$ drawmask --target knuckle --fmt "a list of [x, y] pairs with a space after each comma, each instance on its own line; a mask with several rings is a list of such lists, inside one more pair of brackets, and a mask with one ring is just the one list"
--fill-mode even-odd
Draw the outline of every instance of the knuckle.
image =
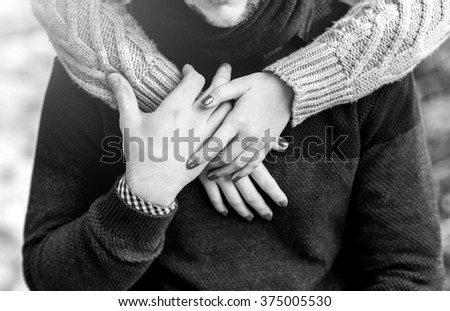
[[218, 87], [211, 92], [211, 96], [215, 98], [222, 98], [224, 97], [224, 93], [222, 88], [220, 87]]
[[219, 87], [230, 80], [229, 76], [225, 75], [227, 74], [219, 73], [214, 78], [212, 87]]
[[217, 166], [220, 167], [226, 166], [231, 163], [228, 161], [226, 156], [225, 155], [221, 155], [221, 156], [217, 161]]
[[249, 175], [254, 171], [249, 167], [247, 165], [245, 168], [240, 171], [239, 176], [241, 178], [247, 177]]
[[219, 169], [215, 171], [214, 174], [215, 175], [219, 178], [221, 178], [225, 176], [226, 174], [222, 171], [224, 170]]
[[123, 89], [119, 91], [116, 96], [117, 100], [117, 101], [120, 105], [125, 106], [130, 103], [130, 102], [133, 98], [134, 94], [133, 91], [130, 91]]
[[224, 106], [224, 108], [223, 108], [225, 111], [227, 113], [231, 112], [231, 111], [233, 107], [233, 105], [229, 102], [227, 102], [223, 104]]
[[230, 205], [235, 208], [239, 208], [241, 204], [242, 203], [238, 200], [234, 199], [230, 199], [229, 202]]
[[189, 74], [188, 77], [189, 80], [196, 85], [202, 86], [204, 85], [206, 80], [205, 80], [204, 76], [203, 76], [197, 72], [193, 72]]
[[259, 205], [259, 201], [255, 196], [251, 195], [249, 195], [246, 199], [247, 203], [252, 206], [254, 207]]
[[114, 94], [115, 94], [115, 97], [118, 104], [121, 105], [125, 104], [126, 100], [126, 95], [123, 89], [119, 89], [121, 90], [116, 90]]
[[248, 166], [249, 170], [253, 172], [253, 171], [257, 169], [260, 164], [259, 162], [253, 161], [249, 163]]
[[216, 77], [217, 79], [222, 80], [227, 80], [229, 79], [228, 75], [223, 72], [221, 72], [217, 74]]
[[241, 161], [235, 161], [233, 164], [233, 168], [238, 170], [243, 168], [245, 165], [245, 163]]

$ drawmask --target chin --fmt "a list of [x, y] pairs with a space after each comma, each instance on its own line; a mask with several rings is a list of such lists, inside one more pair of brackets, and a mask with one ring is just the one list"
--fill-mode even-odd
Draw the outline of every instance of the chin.
[[185, 0], [186, 4], [200, 14], [209, 23], [218, 27], [231, 27], [237, 25], [245, 19], [251, 11], [251, 7], [260, 2], [260, 0]]

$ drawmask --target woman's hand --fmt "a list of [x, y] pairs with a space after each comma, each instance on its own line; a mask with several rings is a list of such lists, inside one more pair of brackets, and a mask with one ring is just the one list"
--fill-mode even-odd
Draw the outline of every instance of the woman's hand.
[[[255, 73], [232, 81], [216, 88], [208, 96], [203, 99], [202, 103], [205, 108], [214, 108], [222, 103], [232, 100], [237, 100], [236, 104], [221, 126], [214, 134], [215, 140], [207, 143], [203, 148], [191, 156], [187, 164], [188, 168], [193, 169], [207, 162], [220, 162], [223, 166], [209, 172], [208, 179], [213, 180], [231, 175], [234, 182], [252, 173], [261, 163], [271, 149], [288, 148], [288, 143], [279, 136], [288, 123], [291, 115], [291, 107], [294, 95], [293, 90], [274, 74], [268, 73]], [[220, 151], [206, 153], [202, 149], [213, 150], [217, 140], [221, 142], [222, 146], [226, 147], [223, 153], [228, 156], [224, 159], [214, 159]]]
[[222, 198], [221, 191], [231, 207], [242, 217], [248, 221], [252, 221], [255, 217], [248, 207], [252, 208], [264, 219], [268, 221], [272, 220], [273, 216], [272, 211], [256, 188], [254, 182], [258, 185], [260, 189], [269, 195], [272, 200], [282, 207], [286, 207], [288, 203], [288, 199], [263, 164], [262, 164], [255, 169], [251, 175], [252, 179], [247, 176], [234, 183], [229, 175], [212, 181], [208, 179], [208, 171], [206, 170], [200, 175], [200, 179], [209, 197], [211, 202], [217, 211], [224, 216], [228, 215], [228, 211]]
[[[202, 109], [200, 102], [201, 98], [196, 100], [204, 85], [204, 78], [187, 64], [183, 69], [183, 79], [176, 89], [164, 100], [156, 111], [152, 113], [143, 113], [139, 110], [137, 101], [132, 88], [126, 79], [119, 74], [113, 74], [108, 77], [108, 81], [114, 93], [118, 104], [120, 115], [120, 126], [123, 136], [123, 148], [126, 160], [126, 180], [132, 191], [141, 198], [155, 204], [166, 206], [170, 205], [182, 189], [202, 172], [206, 165], [200, 165], [192, 170], [187, 170], [185, 162], [189, 155], [199, 148], [205, 139], [210, 136], [217, 130], [232, 107], [227, 103], [215, 109]], [[231, 67], [226, 64], [220, 67], [211, 85], [211, 89], [230, 81]], [[181, 138], [189, 138], [188, 142], [176, 143]]]

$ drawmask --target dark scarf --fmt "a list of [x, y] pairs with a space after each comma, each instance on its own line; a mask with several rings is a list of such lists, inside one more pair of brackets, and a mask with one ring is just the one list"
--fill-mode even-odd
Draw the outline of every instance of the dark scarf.
[[[181, 0], [133, 0], [132, 12], [146, 32], [148, 36], [154, 40], [163, 54], [180, 67], [187, 63], [191, 64], [209, 79], [213, 74], [215, 69], [223, 62], [230, 62], [235, 70], [234, 76], [238, 76], [261, 70], [267, 65], [264, 60], [266, 55], [284, 46], [293, 40], [300, 40], [296, 35], [299, 31], [302, 21], [303, 1], [299, 0], [264, 0], [251, 16], [236, 26], [227, 28], [222, 28], [213, 26], [204, 21], [202, 17], [193, 11]], [[299, 47], [298, 41], [295, 48]]]

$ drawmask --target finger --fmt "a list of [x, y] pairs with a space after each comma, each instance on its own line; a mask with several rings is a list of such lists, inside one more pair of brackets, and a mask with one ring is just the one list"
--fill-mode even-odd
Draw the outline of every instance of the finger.
[[233, 181], [237, 181], [250, 175], [261, 165], [267, 154], [267, 151], [263, 148], [258, 151], [251, 160], [247, 162], [245, 166], [239, 170], [233, 173], [232, 177], [231, 177]]
[[221, 127], [217, 130], [213, 137], [210, 138], [195, 154], [191, 156], [186, 165], [188, 169], [193, 169], [205, 163], [205, 162], [209, 162], [216, 157], [219, 152], [222, 151], [237, 134], [238, 132], [236, 128], [230, 124], [225, 120]]
[[[208, 177], [209, 180], [214, 180], [226, 176], [230, 176], [234, 173], [246, 167], [260, 151], [264, 146], [260, 144], [252, 144], [244, 150], [236, 157], [234, 159], [231, 163], [213, 170], [209, 172]], [[232, 180], [236, 183], [240, 179], [245, 176], [240, 175], [236, 175]]]
[[228, 115], [231, 111], [233, 107], [231, 103], [230, 102], [226, 102], [219, 106], [210, 116], [207, 121], [208, 126], [209, 130], [210, 128], [209, 133], [205, 134], [208, 136], [212, 136], [222, 124]]
[[250, 222], [254, 219], [253, 213], [249, 210], [241, 196], [239, 192], [234, 184], [230, 179], [221, 179], [217, 182], [225, 197], [231, 207], [242, 217], [246, 220]]
[[237, 79], [229, 82], [212, 90], [207, 97], [202, 100], [202, 105], [209, 108], [211, 107], [215, 107], [222, 103], [227, 101], [231, 101], [239, 98], [249, 89], [244, 79]]
[[211, 86], [210, 85], [211, 90], [218, 87], [230, 82], [232, 73], [232, 68], [230, 64], [226, 63], [223, 63], [218, 69], [212, 81]]
[[182, 69], [182, 73], [183, 77], [186, 77], [189, 73], [194, 72], [195, 72], [195, 68], [191, 65], [189, 64], [185, 64]]
[[266, 194], [270, 196], [271, 199], [281, 207], [288, 207], [288, 199], [285, 193], [281, 189], [276, 181], [264, 165], [261, 164], [252, 172], [251, 177], [254, 181]]
[[273, 212], [266, 203], [263, 198], [253, 184], [251, 180], [247, 177], [235, 183], [235, 184], [241, 195], [247, 203], [249, 205], [264, 219], [268, 221], [271, 221], [273, 217]]
[[203, 172], [199, 177], [199, 178], [203, 185], [212, 204], [216, 210], [218, 212], [224, 216], [228, 216], [228, 210], [225, 205], [223, 201], [222, 196], [220, 192], [219, 186], [214, 182], [209, 181], [207, 178], [206, 172]]
[[[166, 99], [161, 106], [165, 105], [169, 105], [177, 107], [183, 102], [193, 103], [199, 95], [205, 84], [205, 78], [200, 74], [190, 65], [185, 65], [183, 68], [183, 78], [176, 88], [170, 94]], [[178, 100], [182, 97], [182, 101]]]
[[[219, 153], [210, 163], [208, 166], [210, 171], [216, 168], [226, 167], [227, 166], [233, 164], [233, 161], [237, 161], [235, 165], [239, 166], [237, 158], [243, 153], [245, 149], [248, 149], [249, 153], [253, 150], [253, 152], [257, 152], [260, 147], [256, 146], [258, 143], [258, 138], [247, 138], [235, 137], [232, 142], [229, 143], [224, 150]], [[230, 175], [239, 168], [232, 169], [230, 171], [228, 167], [227, 171], [219, 175], [222, 176]], [[252, 159], [253, 155], [244, 155], [242, 159]], [[215, 178], [211, 176], [212, 180]], [[220, 176], [216, 176], [217, 179]]]
[[208, 167], [209, 171], [211, 171], [217, 168], [223, 167], [228, 165], [232, 163], [235, 158], [243, 151], [243, 148], [240, 142], [240, 138], [239, 137], [235, 137], [223, 150], [216, 155], [214, 159], [209, 162]]
[[290, 144], [289, 143], [285, 138], [281, 137], [277, 140], [277, 143], [271, 145], [271, 149], [280, 152], [284, 152], [288, 149]]
[[227, 83], [231, 80], [232, 66], [227, 63], [223, 63], [218, 69], [212, 81], [210, 86], [203, 94], [194, 104], [194, 106], [196, 106], [200, 108], [206, 108], [206, 107], [202, 105], [202, 101], [208, 96], [211, 91], [217, 87], [218, 87]]
[[222, 167], [216, 170], [211, 170], [208, 176], [210, 180], [214, 180], [217, 175], [217, 178], [233, 174], [232, 179], [235, 182], [249, 175], [262, 163], [270, 149], [282, 152], [286, 151], [289, 146], [289, 142], [283, 138], [279, 138], [276, 143], [272, 143], [268, 146], [260, 144], [256, 144], [249, 146], [230, 164], [224, 167]]
[[138, 121], [142, 116], [138, 106], [138, 103], [135, 95], [133, 89], [129, 83], [122, 75], [117, 73], [113, 73], [107, 77], [107, 81], [113, 93], [117, 103], [120, 115], [120, 122], [122, 131], [125, 127], [130, 127]]

